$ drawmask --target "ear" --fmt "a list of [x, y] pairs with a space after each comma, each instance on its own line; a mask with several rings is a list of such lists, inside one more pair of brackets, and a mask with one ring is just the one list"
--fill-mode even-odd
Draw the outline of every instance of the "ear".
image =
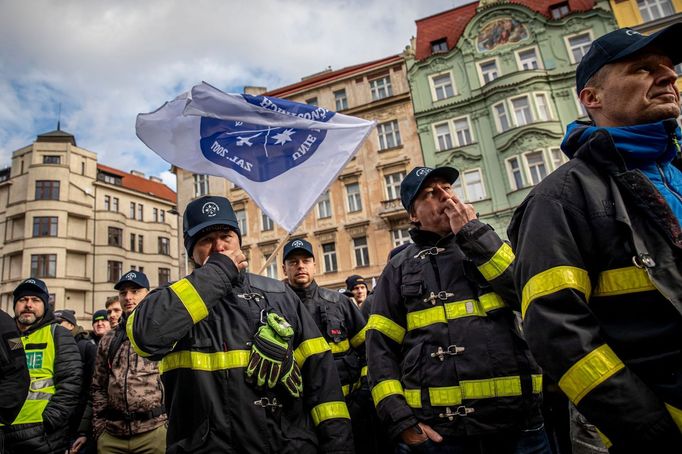
[[599, 88], [595, 87], [586, 87], [579, 93], [579, 99], [581, 103], [585, 106], [585, 108], [590, 110], [599, 109], [602, 107], [602, 99], [601, 94]]

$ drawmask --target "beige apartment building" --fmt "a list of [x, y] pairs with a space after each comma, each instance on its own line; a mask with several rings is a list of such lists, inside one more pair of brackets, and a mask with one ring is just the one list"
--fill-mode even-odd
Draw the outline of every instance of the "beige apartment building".
[[104, 308], [106, 299], [115, 295], [113, 284], [130, 269], [143, 271], [149, 278], [152, 287], [178, 278], [178, 224], [175, 193], [155, 177], [146, 178], [139, 172], [126, 173], [97, 163], [97, 154], [79, 147], [74, 136], [58, 129], [38, 136], [35, 142], [12, 153], [11, 167], [0, 170], [0, 308], [13, 314], [12, 291], [20, 281], [30, 276], [42, 278], [48, 286], [55, 309], [72, 308], [88, 329], [93, 311]]
[[[400, 183], [410, 168], [424, 164], [415, 124], [403, 57], [396, 55], [334, 71], [329, 70], [304, 78], [300, 82], [270, 91], [255, 86], [244, 89], [249, 94], [271, 96], [323, 107], [334, 111], [375, 121], [376, 128], [336, 180], [321, 197], [292, 237], [307, 239], [315, 246], [319, 285], [341, 289], [347, 276], [357, 273], [369, 279], [380, 276], [391, 248], [408, 241], [409, 220], [400, 203], [399, 194]], [[222, 178], [195, 174], [174, 167], [177, 177], [178, 209], [181, 213], [191, 200], [202, 195], [225, 195], [231, 200], [241, 225], [244, 249], [247, 253], [251, 272], [259, 272], [287, 232], [276, 226], [256, 205], [243, 190]], [[283, 279], [281, 253], [262, 273], [274, 278]], [[181, 258], [181, 275], [187, 265], [186, 257]], [[307, 183], [301, 180], [299, 190], [306, 191]]]

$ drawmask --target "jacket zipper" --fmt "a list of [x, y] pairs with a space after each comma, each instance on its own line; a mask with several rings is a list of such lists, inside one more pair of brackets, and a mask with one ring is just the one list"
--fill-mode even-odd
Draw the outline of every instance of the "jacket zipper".
[[661, 168], [660, 164], [657, 163], [656, 165], [662, 180], [664, 187], [668, 189], [678, 200], [678, 201], [682, 203], [682, 196], [671, 187], [668, 183], [662, 168]]

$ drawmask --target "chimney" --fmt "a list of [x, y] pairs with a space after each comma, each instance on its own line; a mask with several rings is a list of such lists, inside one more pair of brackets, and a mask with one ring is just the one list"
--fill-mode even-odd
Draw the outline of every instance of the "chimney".
[[244, 94], [247, 94], [257, 96], [261, 95], [266, 92], [267, 92], [267, 87], [251, 86], [244, 86], [243, 91]]
[[162, 179], [156, 176], [151, 176], [148, 178], [152, 181], [159, 183], [163, 183]]
[[132, 170], [131, 169], [130, 174], [140, 177], [145, 177], [145, 174], [143, 172], [136, 170]]

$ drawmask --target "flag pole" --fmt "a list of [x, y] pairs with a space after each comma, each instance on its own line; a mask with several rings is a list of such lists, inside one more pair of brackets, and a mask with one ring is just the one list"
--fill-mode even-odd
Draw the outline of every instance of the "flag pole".
[[275, 258], [280, 251], [287, 242], [291, 236], [291, 233], [287, 233], [287, 234], [279, 243], [275, 249], [270, 255], [261, 268], [257, 274], [259, 274], [260, 275]]

